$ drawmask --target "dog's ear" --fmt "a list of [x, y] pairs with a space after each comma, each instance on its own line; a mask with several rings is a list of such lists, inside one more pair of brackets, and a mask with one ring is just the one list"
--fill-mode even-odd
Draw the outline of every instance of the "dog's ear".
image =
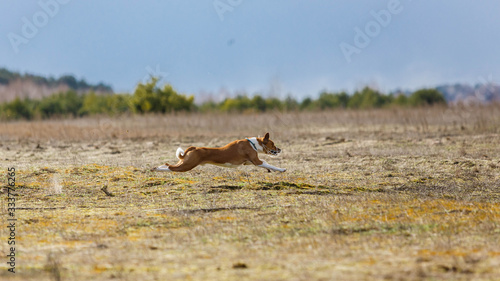
[[265, 137], [264, 137], [263, 141], [266, 142], [269, 140], [269, 133], [266, 133]]

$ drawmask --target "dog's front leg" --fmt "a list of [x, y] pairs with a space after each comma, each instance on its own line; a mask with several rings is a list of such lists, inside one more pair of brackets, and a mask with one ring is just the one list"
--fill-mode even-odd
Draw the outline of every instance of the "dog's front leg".
[[262, 164], [256, 166], [260, 167], [270, 170], [282, 172], [284, 172], [287, 170], [285, 169], [276, 167], [269, 164], [265, 161], [262, 161]]

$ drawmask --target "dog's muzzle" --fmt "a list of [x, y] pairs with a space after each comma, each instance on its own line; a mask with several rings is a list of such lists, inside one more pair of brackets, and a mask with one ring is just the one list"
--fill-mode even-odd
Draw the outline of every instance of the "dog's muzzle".
[[269, 150], [269, 154], [271, 154], [275, 156], [277, 156], [280, 152], [281, 154], [281, 149], [277, 148], [277, 150]]

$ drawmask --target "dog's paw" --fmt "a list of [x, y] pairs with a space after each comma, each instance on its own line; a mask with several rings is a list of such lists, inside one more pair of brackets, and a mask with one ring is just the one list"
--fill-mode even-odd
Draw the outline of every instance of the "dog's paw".
[[167, 165], [162, 165], [156, 168], [155, 167], [155, 171], [171, 171]]

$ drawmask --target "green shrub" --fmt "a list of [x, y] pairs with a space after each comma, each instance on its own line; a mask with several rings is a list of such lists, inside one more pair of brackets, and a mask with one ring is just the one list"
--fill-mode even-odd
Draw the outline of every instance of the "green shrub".
[[130, 104], [133, 112], [140, 113], [146, 113], [150, 112], [163, 113], [177, 111], [189, 111], [194, 109], [194, 96], [185, 97], [185, 95], [179, 94], [175, 91], [171, 85], [167, 84], [161, 89], [157, 86], [158, 78], [152, 77], [151, 81], [145, 84], [141, 83], [138, 85], [130, 101]]
[[12, 101], [7, 103], [6, 103], [1, 106], [1, 112], [0, 117], [3, 119], [25, 119], [29, 120], [33, 118], [34, 114], [34, 110], [33, 109], [35, 102], [27, 98], [23, 100], [17, 98]]
[[399, 94], [398, 94], [394, 97], [393, 104], [397, 106], [407, 106], [409, 105], [408, 98], [405, 94], [401, 93]]
[[242, 112], [248, 110], [253, 107], [252, 106], [252, 101], [245, 95], [240, 95], [234, 98], [227, 98], [222, 102], [220, 106], [219, 105], [220, 110], [228, 112]]
[[80, 116], [80, 110], [83, 104], [83, 97], [72, 90], [62, 93], [58, 93], [42, 99], [39, 104], [37, 108], [43, 118], [48, 118], [54, 116], [62, 116], [71, 115], [75, 117]]
[[317, 108], [323, 109], [342, 108], [346, 108], [349, 100], [349, 95], [348, 97], [347, 93], [343, 92], [337, 94], [324, 91], [320, 95], [318, 99], [315, 103]]
[[308, 97], [304, 99], [300, 105], [300, 109], [303, 110], [308, 110], [313, 109], [313, 100], [309, 97]]
[[415, 106], [422, 106], [437, 105], [442, 104], [440, 105], [446, 104], [446, 101], [443, 95], [438, 90], [434, 89], [423, 89], [415, 91], [409, 98], [408, 101], [410, 105]]
[[348, 108], [359, 109], [376, 108], [380, 108], [387, 105], [391, 103], [392, 99], [391, 96], [384, 95], [377, 91], [368, 87], [364, 87], [361, 91], [356, 91], [353, 96], [349, 98], [347, 105]]

